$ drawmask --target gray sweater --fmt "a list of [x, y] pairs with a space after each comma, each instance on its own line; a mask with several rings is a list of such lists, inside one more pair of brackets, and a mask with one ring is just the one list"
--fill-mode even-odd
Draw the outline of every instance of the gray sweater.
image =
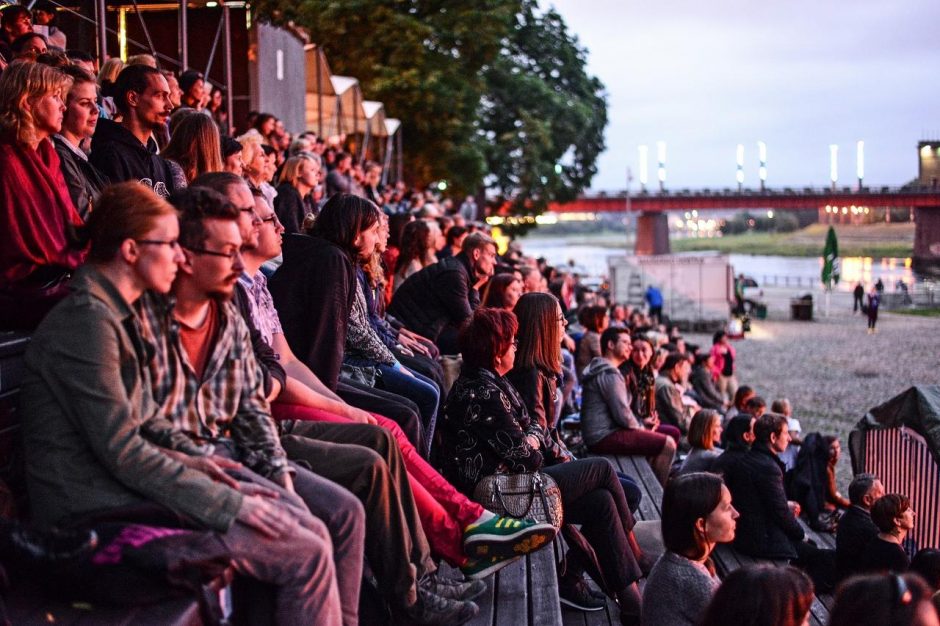
[[707, 472], [711, 471], [715, 461], [722, 453], [721, 449], [715, 448], [708, 450], [700, 448], [692, 448], [689, 454], [683, 462], [677, 473], [679, 475], [697, 472]]
[[719, 583], [702, 564], [690, 560], [668, 550], [660, 558], [654, 566], [648, 578], [643, 595], [641, 626], [695, 626], [701, 619]]
[[612, 433], [622, 429], [639, 429], [641, 426], [631, 409], [629, 396], [623, 375], [603, 357], [595, 357], [585, 369], [582, 378], [582, 397], [581, 426], [583, 441], [589, 446], [596, 444]]

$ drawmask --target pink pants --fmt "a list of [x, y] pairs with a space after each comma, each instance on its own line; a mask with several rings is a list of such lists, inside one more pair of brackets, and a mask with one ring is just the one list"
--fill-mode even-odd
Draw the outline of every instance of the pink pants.
[[[401, 428], [392, 419], [373, 413], [379, 426], [389, 430], [399, 445], [408, 475], [423, 528], [433, 553], [457, 568], [468, 559], [463, 550], [463, 535], [465, 527], [480, 517], [484, 511], [482, 506], [470, 500], [458, 491], [427, 463], [408, 440]], [[349, 419], [327, 411], [301, 405], [275, 402], [271, 406], [273, 416], [277, 421], [289, 420], [352, 423]]]

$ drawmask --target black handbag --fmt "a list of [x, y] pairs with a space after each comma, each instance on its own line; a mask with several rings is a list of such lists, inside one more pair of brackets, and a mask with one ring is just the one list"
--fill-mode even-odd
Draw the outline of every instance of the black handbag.
[[530, 473], [498, 473], [486, 476], [479, 481], [474, 490], [473, 499], [488, 510], [500, 515], [507, 515], [517, 519], [530, 518], [537, 521], [550, 523], [557, 529], [561, 528], [563, 521], [563, 508], [560, 488], [549, 475], [539, 472]]

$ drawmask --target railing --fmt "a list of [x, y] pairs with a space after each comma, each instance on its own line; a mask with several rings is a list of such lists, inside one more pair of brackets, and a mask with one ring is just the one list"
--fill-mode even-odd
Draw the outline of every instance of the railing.
[[[700, 197], [723, 196], [801, 196], [814, 197], [836, 195], [857, 195], [861, 197], [877, 194], [912, 194], [935, 195], [940, 193], [940, 187], [932, 185], [916, 184], [903, 185], [905, 186], [839, 187], [804, 187], [800, 189], [790, 187], [757, 189], [744, 187], [740, 190], [736, 188], [671, 189], [657, 189], [631, 190], [631, 197]], [[586, 197], [607, 198], [626, 198], [626, 190], [615, 191], [598, 191]]]

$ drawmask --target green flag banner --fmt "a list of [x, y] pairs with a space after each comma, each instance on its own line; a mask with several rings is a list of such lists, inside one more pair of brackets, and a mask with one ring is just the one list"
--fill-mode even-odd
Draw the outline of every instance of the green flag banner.
[[831, 289], [833, 285], [838, 283], [840, 278], [840, 261], [838, 255], [838, 244], [836, 234], [834, 229], [831, 225], [828, 230], [825, 244], [823, 252], [823, 263], [821, 279], [827, 289]]

